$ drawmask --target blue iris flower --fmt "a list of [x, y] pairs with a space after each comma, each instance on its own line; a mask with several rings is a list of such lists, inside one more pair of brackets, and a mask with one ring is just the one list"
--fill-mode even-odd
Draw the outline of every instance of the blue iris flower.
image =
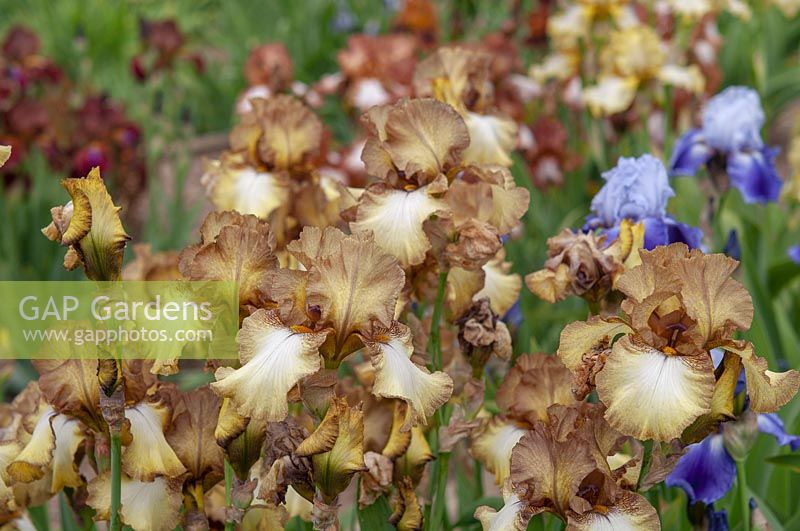
[[[710, 504], [722, 498], [732, 487], [736, 474], [736, 463], [725, 448], [722, 432], [709, 435], [699, 443], [689, 445], [686, 452], [679, 460], [675, 468], [666, 479], [666, 485], [681, 488], [687, 493], [690, 503], [700, 502]], [[800, 436], [787, 434], [783, 422], [777, 414], [758, 414], [757, 423], [760, 432], [774, 436], [779, 445], [788, 446], [794, 451], [800, 448]]]
[[708, 164], [725, 169], [731, 184], [739, 190], [747, 203], [764, 203], [778, 200], [782, 182], [773, 163], [779, 149], [765, 146], [761, 136], [761, 129], [764, 123], [764, 114], [757, 92], [749, 88], [736, 86], [726, 89], [709, 100], [702, 115], [702, 128], [691, 130], [678, 140], [670, 161], [671, 175], [693, 176], [701, 165]]
[[790, 248], [789, 247], [788, 253], [787, 253], [791, 260], [798, 264], [800, 264], [800, 245], [797, 245]]
[[637, 158], [620, 158], [616, 167], [602, 174], [606, 183], [593, 199], [591, 205], [591, 213], [587, 218], [583, 230], [588, 231], [599, 229], [608, 236], [607, 241], [611, 242], [618, 236], [620, 224], [623, 219], [644, 223], [645, 231], [644, 247], [649, 250], [659, 245], [682, 242], [693, 248], [701, 247], [702, 230], [679, 222], [666, 213], [667, 201], [676, 194], [669, 184], [669, 179], [665, 168], [661, 161], [651, 155], [647, 154]]

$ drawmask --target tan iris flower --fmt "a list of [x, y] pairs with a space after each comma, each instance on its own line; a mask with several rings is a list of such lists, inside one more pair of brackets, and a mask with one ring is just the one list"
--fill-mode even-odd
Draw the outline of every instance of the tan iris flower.
[[129, 423], [130, 437], [130, 442], [124, 449], [122, 453], [122, 470], [133, 480], [151, 482], [157, 477], [175, 478], [184, 474], [186, 469], [166, 439], [165, 433], [172, 421], [172, 409], [170, 400], [157, 394], [151, 399], [145, 400], [125, 408], [125, 417]]
[[78, 473], [75, 458], [78, 448], [85, 440], [84, 428], [78, 420], [56, 412], [51, 406], [45, 406], [41, 412], [26, 445], [6, 468], [7, 474], [17, 482], [28, 483], [44, 478], [47, 471], [51, 477], [50, 492], [56, 493], [65, 487], [77, 488], [83, 484], [83, 480]]
[[467, 164], [495, 164], [509, 167], [512, 163], [508, 153], [515, 148], [517, 139], [517, 125], [513, 120], [491, 113], [494, 97], [491, 76], [492, 55], [484, 52], [457, 47], [442, 47], [429, 57], [417, 65], [414, 77], [414, 88], [418, 97], [433, 97], [451, 106], [461, 114], [469, 132], [470, 142], [463, 154], [463, 161]]
[[[121, 498], [120, 515], [122, 522], [136, 529], [146, 529], [154, 531], [170, 531], [180, 523], [181, 500], [180, 489], [180, 482], [160, 477], [148, 482], [133, 479], [123, 474], [121, 480]], [[88, 505], [97, 511], [94, 517], [97, 520], [109, 520], [111, 506], [111, 473], [107, 471], [94, 479], [88, 486]]]
[[367, 140], [362, 153], [362, 159], [369, 174], [390, 182], [405, 181], [420, 187], [433, 182], [441, 175], [445, 175], [452, 169], [458, 167], [463, 150], [469, 145], [470, 139], [466, 124], [452, 107], [430, 98], [408, 100], [404, 99], [395, 104], [373, 107], [364, 115], [364, 122], [368, 132]]
[[234, 211], [212, 213], [207, 216], [200, 229], [201, 239], [199, 244], [188, 246], [181, 252], [179, 266], [181, 272], [188, 280], [208, 280], [235, 281], [239, 284], [240, 305], [258, 305], [260, 301], [260, 291], [270, 272], [278, 267], [278, 259], [274, 252], [276, 244], [270, 225], [252, 215], [243, 215]]
[[602, 319], [597, 317], [568, 325], [562, 332], [558, 353], [565, 365], [576, 374], [594, 374], [600, 400], [608, 407], [605, 415], [612, 426], [624, 433], [642, 439], [670, 440], [681, 436], [682, 432], [699, 418], [710, 413], [715, 401], [729, 398], [715, 394], [715, 388], [723, 385], [732, 394], [730, 382], [716, 377], [709, 350], [718, 347], [738, 356], [745, 370], [751, 409], [757, 412], [773, 412], [789, 401], [800, 386], [800, 374], [793, 370], [782, 373], [769, 371], [765, 360], [756, 356], [751, 344], [732, 340], [733, 332], [749, 328], [753, 315], [753, 306], [749, 295], [742, 285], [730, 277], [739, 262], [720, 254], [705, 255], [698, 250], [689, 251], [685, 244], [674, 244], [641, 253], [642, 264], [622, 274], [616, 286], [627, 298], [622, 301], [622, 315]]
[[548, 412], [548, 422], [538, 421], [519, 441], [512, 451], [510, 482], [509, 488], [514, 494], [508, 493], [505, 498], [508, 505], [495, 515], [488, 509], [480, 509], [475, 515], [480, 517], [486, 529], [520, 529], [520, 520], [527, 521], [532, 515], [547, 511], [553, 513], [566, 522], [569, 529], [623, 528], [644, 529], [660, 529], [658, 514], [645, 498], [618, 485], [612, 477], [608, 457], [620, 448], [625, 439], [607, 425], [602, 417], [602, 406], [584, 404], [580, 409], [554, 405]]
[[265, 220], [276, 210], [287, 204], [291, 192], [288, 174], [279, 170], [275, 171], [261, 170], [247, 163], [243, 153], [226, 154], [217, 161], [209, 162], [202, 180], [211, 203], [218, 211], [234, 210], [244, 214], [251, 214]]
[[224, 477], [224, 456], [222, 448], [216, 444], [214, 434], [220, 412], [221, 400], [207, 385], [185, 393], [181, 393], [178, 403], [174, 406], [173, 419], [166, 436], [167, 441], [189, 474], [185, 481], [184, 492], [193, 498], [196, 504], [198, 497], [202, 500], [203, 493], [208, 491]]
[[491, 472], [495, 473], [496, 483], [501, 486], [509, 475], [512, 450], [529, 428], [538, 421], [547, 421], [549, 407], [555, 404], [572, 405], [577, 403], [572, 394], [572, 376], [569, 370], [554, 356], [543, 354], [521, 355], [506, 375], [496, 394], [496, 402], [501, 411], [500, 415], [482, 420], [481, 424], [470, 436], [470, 453], [477, 459]]
[[230, 137], [232, 151], [244, 153], [251, 165], [264, 167], [269, 170], [294, 169], [301, 168], [315, 155], [321, 142], [322, 125], [318, 118], [298, 99], [287, 95], [277, 95], [267, 99], [256, 98], [250, 101], [253, 107], [252, 112], [244, 116], [240, 124], [232, 130]]
[[496, 255], [478, 270], [469, 270], [459, 267], [452, 267], [448, 275], [447, 296], [447, 305], [450, 315], [456, 318], [461, 315], [475, 302], [483, 298], [488, 298], [493, 312], [499, 316], [504, 316], [519, 298], [522, 282], [520, 275], [511, 272], [511, 263], [504, 260], [506, 252], [501, 248]]
[[646, 26], [635, 26], [612, 32], [609, 41], [601, 53], [602, 70], [597, 85], [585, 88], [583, 95], [584, 101], [595, 116], [615, 114], [626, 110], [633, 102], [639, 87], [651, 80], [685, 89], [696, 94], [703, 91], [705, 84], [702, 74], [696, 65], [685, 67], [667, 62], [667, 54], [660, 39], [654, 30]]
[[[319, 349], [329, 332], [313, 332], [306, 328], [285, 326], [276, 312], [261, 309], [244, 319], [238, 338], [240, 353], [241, 368], [220, 367], [215, 374], [217, 381], [211, 384], [212, 389], [222, 397], [230, 399], [238, 414], [244, 417], [271, 422], [284, 420], [288, 413], [287, 393], [303, 378], [320, 370], [322, 360], [319, 353]], [[263, 389], [270, 389], [269, 393], [264, 394]]]
[[380, 246], [397, 257], [404, 268], [421, 265], [431, 253], [452, 266], [478, 269], [494, 257], [501, 245], [499, 236], [510, 232], [519, 222], [529, 203], [529, 195], [526, 190], [516, 186], [510, 172], [501, 166], [471, 166], [463, 151], [471, 142], [465, 121], [451, 106], [433, 99], [401, 100], [393, 106], [374, 107], [365, 116], [369, 134], [362, 156], [369, 174], [381, 179], [368, 187], [358, 200], [350, 230], [371, 230]]
[[413, 362], [411, 358], [413, 351], [411, 332], [407, 326], [396, 322], [388, 329], [377, 327], [371, 331], [364, 339], [371, 356], [371, 362], [376, 371], [372, 391], [376, 396], [386, 398], [397, 398], [405, 401], [408, 405], [406, 416], [401, 431], [407, 431], [415, 424], [425, 425], [429, 417], [450, 398], [453, 388], [452, 378], [443, 372], [429, 373], [426, 368]]
[[94, 168], [86, 178], [70, 178], [62, 180], [61, 184], [67, 190], [72, 200], [64, 206], [54, 207], [51, 211], [53, 221], [41, 231], [49, 239], [69, 248], [64, 260], [65, 269], [71, 270], [82, 264], [87, 277], [92, 280], [118, 280], [121, 276], [123, 254], [125, 245], [130, 238], [125, 231], [119, 217], [119, 207], [115, 206], [100, 175], [99, 168]]
[[307, 456], [312, 457], [314, 482], [325, 503], [333, 503], [341, 492], [348, 486], [353, 475], [365, 469], [363, 458], [363, 412], [357, 407], [350, 407], [345, 399], [334, 399], [326, 416], [317, 428], [295, 451], [295, 455], [302, 457]]

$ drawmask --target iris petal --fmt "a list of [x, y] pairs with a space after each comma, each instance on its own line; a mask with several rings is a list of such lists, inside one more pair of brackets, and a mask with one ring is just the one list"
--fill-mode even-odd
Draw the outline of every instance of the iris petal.
[[675, 468], [665, 481], [668, 486], [681, 488], [687, 493], [690, 503], [694, 503], [698, 501], [709, 504], [722, 498], [731, 489], [736, 473], [736, 464], [724, 447], [722, 434], [714, 434], [705, 438], [702, 442], [690, 445], [685, 453], [679, 460]]
[[765, 203], [777, 200], [782, 186], [782, 182], [774, 165], [774, 160], [778, 150], [768, 148], [764, 148], [758, 151], [743, 151], [729, 155], [727, 163], [727, 171], [732, 184], [739, 190], [747, 203]]
[[682, 136], [678, 141], [674, 149], [669, 163], [670, 173], [671, 176], [692, 176], [697, 172], [698, 168], [706, 163], [713, 155], [713, 150], [706, 143], [701, 129], [693, 129]]
[[759, 431], [774, 436], [778, 444], [782, 446], [789, 446], [794, 451], [800, 449], [800, 436], [786, 433], [784, 424], [782, 420], [777, 414], [770, 413], [768, 414], [759, 414], [757, 420]]

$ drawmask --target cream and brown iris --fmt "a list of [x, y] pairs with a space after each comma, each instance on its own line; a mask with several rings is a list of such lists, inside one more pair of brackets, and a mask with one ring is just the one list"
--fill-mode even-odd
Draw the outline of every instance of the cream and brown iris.
[[[516, 186], [509, 171], [501, 166], [469, 166], [464, 154], [471, 141], [469, 132], [463, 118], [451, 106], [430, 98], [401, 100], [393, 106], [374, 107], [364, 116], [369, 133], [362, 155], [368, 174], [381, 179], [369, 186], [359, 197], [350, 226], [352, 231], [371, 230], [380, 246], [396, 257], [404, 268], [422, 264], [432, 247], [432, 238], [441, 237], [443, 248], [452, 243], [447, 249], [453, 265], [476, 269], [488, 262], [500, 249], [500, 236], [509, 232], [519, 221], [529, 202], [529, 192]], [[434, 226], [425, 227], [427, 220], [435, 221]]]
[[510, 475], [503, 488], [505, 504], [500, 512], [488, 507], [479, 507], [474, 514], [486, 530], [522, 531], [532, 516], [544, 512], [553, 513], [564, 521], [569, 529], [583, 530], [596, 529], [661, 529], [657, 513], [644, 497], [626, 488], [624, 480], [626, 468], [638, 466], [636, 459], [627, 459], [618, 467], [614, 458], [627, 440], [603, 419], [603, 405], [581, 404], [573, 407], [555, 405], [546, 410], [546, 420], [537, 420], [531, 429], [525, 431], [513, 449], [511, 456]]
[[620, 315], [606, 318], [592, 317], [588, 321], [572, 323], [562, 331], [558, 354], [566, 366], [579, 378], [594, 377], [599, 398], [607, 407], [605, 415], [611, 425], [623, 433], [642, 440], [651, 439], [666, 441], [679, 437], [691, 426], [691, 440], [705, 435], [696, 431], [698, 425], [707, 430], [723, 419], [732, 402], [735, 383], [730, 378], [716, 377], [710, 354], [712, 348], [724, 348], [726, 373], [738, 374], [738, 365], [744, 368], [751, 409], [757, 412], [773, 412], [790, 400], [800, 385], [800, 374], [793, 370], [781, 373], [768, 370], [766, 360], [755, 355], [752, 344], [732, 339], [734, 331], [748, 329], [753, 317], [752, 301], [744, 287], [731, 277], [739, 262], [720, 254], [705, 255], [699, 250], [689, 251], [685, 244], [674, 244], [641, 253], [642, 264], [623, 273], [617, 281], [617, 287], [625, 296]]
[[[299, 239], [286, 246], [290, 256], [302, 266], [303, 270], [279, 268], [271, 244], [274, 240], [266, 223], [254, 217], [225, 212], [211, 214], [201, 229], [203, 243], [186, 249], [181, 258], [181, 268], [188, 278], [210, 280], [238, 280], [240, 287], [240, 301], [252, 313], [244, 318], [239, 336], [241, 368], [218, 367], [212, 389], [227, 400], [227, 407], [249, 422], [275, 422], [283, 420], [288, 415], [288, 393], [300, 382], [326, 368], [334, 368], [354, 352], [365, 349], [375, 369], [374, 395], [403, 399], [409, 404], [407, 430], [413, 424], [422, 423], [451, 396], [452, 380], [442, 372], [432, 374], [412, 360], [411, 335], [407, 327], [395, 321], [395, 310], [405, 277], [395, 258], [377, 246], [371, 233], [360, 231], [349, 236], [334, 228], [306, 227]], [[239, 432], [244, 429], [245, 424], [237, 424]], [[265, 396], [263, 389], [274, 390]]]
[[511, 455], [514, 447], [530, 428], [538, 422], [548, 420], [547, 409], [554, 404], [572, 405], [577, 403], [571, 391], [572, 383], [571, 373], [555, 356], [544, 354], [521, 355], [506, 375], [496, 394], [496, 402], [500, 411], [499, 415], [481, 419], [481, 423], [470, 436], [470, 453], [484, 465], [487, 470], [494, 473], [496, 483], [501, 486], [510, 475]]
[[47, 238], [68, 248], [64, 261], [64, 267], [69, 271], [81, 265], [90, 280], [120, 280], [124, 248], [130, 237], [126, 234], [119, 217], [120, 207], [115, 206], [106, 188], [98, 167], [94, 169], [84, 178], [67, 178], [60, 182], [70, 195], [71, 201], [63, 206], [51, 208], [52, 222], [41, 231]]
[[217, 160], [209, 162], [202, 181], [211, 202], [218, 211], [234, 210], [242, 214], [252, 214], [272, 225], [278, 247], [282, 248], [299, 233], [303, 226], [311, 224], [325, 226], [340, 223], [339, 212], [352, 206], [352, 198], [345, 188], [330, 176], [317, 170], [323, 144], [323, 126], [315, 114], [298, 99], [292, 96], [279, 94], [268, 98], [255, 98], [250, 101], [252, 107], [230, 134], [230, 148]]
[[653, 29], [645, 26], [635, 26], [613, 31], [600, 56], [601, 68], [597, 84], [584, 89], [583, 100], [595, 116], [607, 116], [624, 111], [631, 106], [640, 87], [651, 81], [684, 89], [695, 94], [703, 93], [705, 81], [700, 70], [696, 65], [682, 66], [669, 61], [665, 46]]

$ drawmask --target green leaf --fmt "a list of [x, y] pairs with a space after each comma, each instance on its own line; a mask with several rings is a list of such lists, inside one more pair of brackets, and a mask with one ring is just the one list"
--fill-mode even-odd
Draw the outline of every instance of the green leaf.
[[388, 522], [392, 512], [385, 497], [381, 495], [373, 504], [368, 506], [363, 509], [358, 509], [358, 519], [361, 529], [368, 530], [383, 531], [393, 531], [395, 528]]
[[778, 455], [767, 458], [766, 462], [779, 466], [789, 468], [795, 472], [800, 474], [800, 454], [786, 454], [784, 455]]
[[59, 495], [59, 520], [62, 531], [77, 531], [81, 529], [76, 520], [75, 514], [69, 504], [66, 497], [65, 493], [61, 492]]
[[768, 271], [768, 286], [771, 293], [776, 296], [797, 278], [800, 277], [800, 266], [788, 260], [771, 266]]
[[37, 531], [49, 531], [49, 515], [47, 505], [43, 503], [43, 505], [28, 508], [28, 514], [32, 523]]

